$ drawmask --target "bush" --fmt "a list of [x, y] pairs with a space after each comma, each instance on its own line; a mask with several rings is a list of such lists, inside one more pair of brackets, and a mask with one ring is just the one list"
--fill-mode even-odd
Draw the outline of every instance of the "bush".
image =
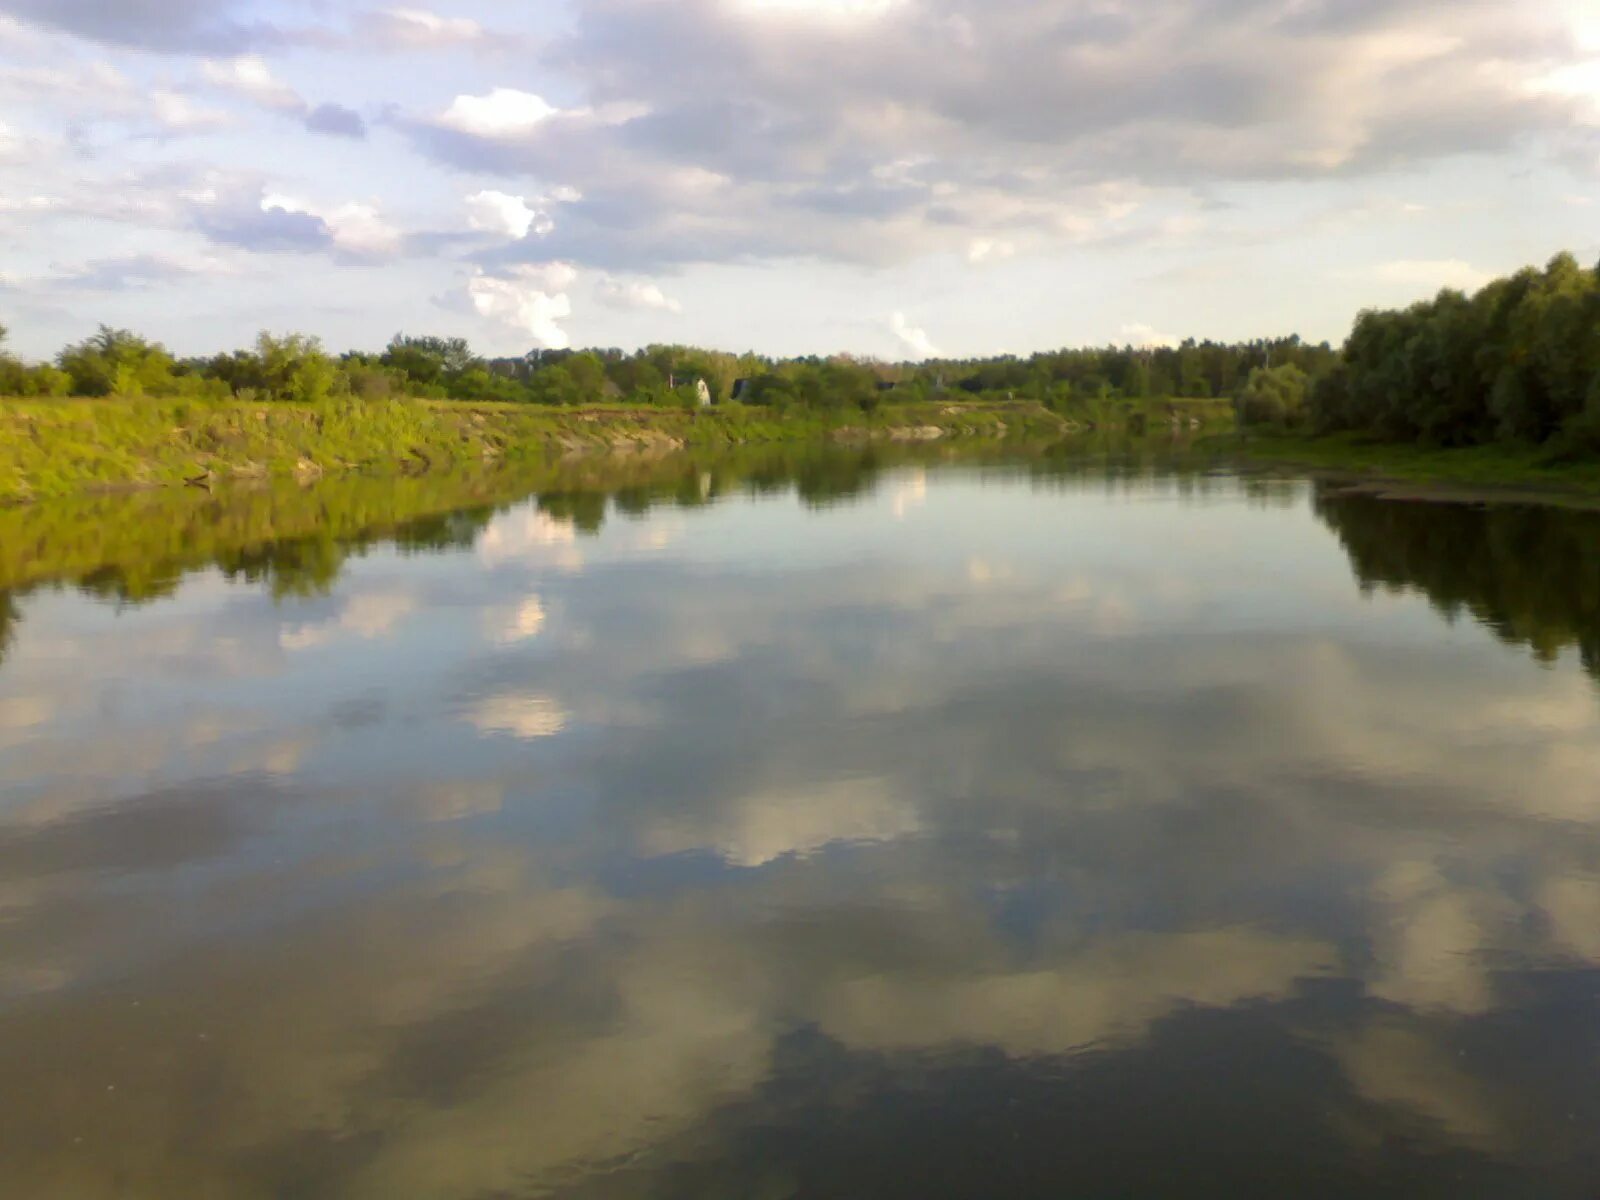
[[254, 370], [247, 372], [259, 380], [259, 390], [272, 400], [316, 404], [349, 393], [349, 379], [323, 350], [319, 339], [297, 334], [278, 337], [265, 332], [258, 337], [254, 358]]
[[1235, 403], [1237, 418], [1241, 426], [1271, 426], [1284, 429], [1300, 426], [1306, 415], [1306, 402], [1310, 386], [1309, 376], [1294, 364], [1271, 368], [1261, 367], [1252, 370]]
[[85, 396], [129, 396], [170, 394], [173, 389], [175, 361], [165, 348], [130, 332], [102, 325], [96, 334], [82, 342], [64, 349], [57, 358], [60, 369], [69, 376], [72, 393]]
[[381, 400], [404, 396], [408, 392], [406, 375], [400, 371], [379, 365], [347, 359], [342, 366], [348, 390], [355, 397], [362, 400]]

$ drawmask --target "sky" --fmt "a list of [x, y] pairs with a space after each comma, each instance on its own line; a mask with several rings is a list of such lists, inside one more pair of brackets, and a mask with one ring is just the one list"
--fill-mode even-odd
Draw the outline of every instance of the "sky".
[[17, 351], [40, 359], [105, 323], [135, 329], [187, 355], [247, 344], [259, 330], [313, 332], [333, 349], [378, 349], [397, 331], [464, 336], [481, 352], [679, 342], [772, 354], [850, 352], [894, 359], [1293, 334], [1340, 342], [1360, 308], [1406, 304], [1446, 286], [1470, 288], [1565, 249], [1600, 259], [1600, 0], [405, 0], [396, 8], [377, 0], [0, 0], [0, 316]]

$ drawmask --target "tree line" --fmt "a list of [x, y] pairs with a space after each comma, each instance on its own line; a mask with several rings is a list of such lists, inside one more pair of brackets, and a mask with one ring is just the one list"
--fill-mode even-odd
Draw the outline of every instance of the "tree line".
[[1402, 310], [1364, 310], [1332, 368], [1310, 376], [1286, 369], [1252, 376], [1237, 404], [1242, 423], [1299, 428], [1318, 434], [1352, 433], [1385, 441], [1440, 447], [1464, 447], [1499, 443], [1544, 446], [1554, 455], [1588, 456], [1600, 451], [1600, 267], [1585, 270], [1571, 253], [1561, 253], [1542, 270], [1531, 267], [1492, 282], [1473, 295], [1451, 289]]
[[182, 396], [316, 402], [396, 396], [567, 405], [613, 402], [694, 406], [703, 380], [714, 401], [806, 409], [872, 409], [888, 395], [910, 401], [956, 396], [1027, 399], [1058, 409], [1095, 401], [1174, 398], [1231, 399], [1242, 423], [1455, 447], [1503, 442], [1545, 444], [1583, 454], [1600, 452], [1600, 267], [1585, 270], [1571, 254], [1560, 254], [1546, 266], [1494, 281], [1472, 296], [1453, 289], [1403, 310], [1364, 310], [1341, 350], [1291, 337], [1236, 343], [1188, 340], [1176, 346], [1063, 349], [1030, 355], [892, 363], [846, 356], [775, 358], [671, 345], [622, 350], [532, 351], [520, 357], [483, 358], [463, 339], [399, 334], [380, 352], [331, 355], [313, 336], [261, 334], [253, 347], [207, 357], [181, 358], [133, 332], [105, 327], [42, 364], [29, 365], [5, 353], [0, 327], [0, 396]]
[[779, 358], [658, 344], [631, 353], [616, 349], [534, 351], [519, 357], [484, 358], [462, 338], [399, 334], [378, 353], [350, 352], [335, 357], [313, 336], [261, 334], [252, 347], [206, 357], [182, 358], [134, 332], [102, 326], [95, 334], [62, 350], [47, 364], [27, 364], [5, 352], [0, 327], [0, 395], [27, 396], [235, 398], [316, 403], [348, 397], [371, 400], [395, 396], [566, 405], [613, 402], [694, 406], [703, 380], [714, 401], [810, 409], [872, 409], [890, 394], [901, 400], [957, 397], [1030, 399], [1057, 409], [1087, 401], [1176, 397], [1225, 399], [1236, 396], [1258, 372], [1292, 367], [1309, 375], [1325, 372], [1337, 358], [1334, 350], [1292, 337], [1230, 344], [1189, 340], [1177, 346], [1069, 349], [1019, 356], [892, 363], [844, 355]]

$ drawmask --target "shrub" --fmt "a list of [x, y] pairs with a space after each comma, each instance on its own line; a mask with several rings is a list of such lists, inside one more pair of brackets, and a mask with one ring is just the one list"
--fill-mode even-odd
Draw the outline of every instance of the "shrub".
[[1301, 424], [1306, 414], [1306, 403], [1311, 381], [1304, 371], [1291, 363], [1273, 368], [1261, 367], [1253, 369], [1236, 400], [1236, 411], [1239, 423], [1243, 426], [1269, 425], [1279, 428], [1291, 428]]

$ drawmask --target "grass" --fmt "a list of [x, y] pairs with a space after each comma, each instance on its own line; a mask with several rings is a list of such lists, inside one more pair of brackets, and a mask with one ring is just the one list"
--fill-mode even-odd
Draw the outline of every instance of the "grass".
[[1232, 439], [1214, 439], [1208, 444], [1234, 457], [1261, 464], [1293, 466], [1361, 477], [1368, 480], [1414, 483], [1440, 488], [1548, 494], [1570, 493], [1600, 496], [1600, 461], [1555, 462], [1546, 450], [1531, 446], [1492, 445], [1460, 448], [1434, 448], [1405, 444], [1380, 443], [1359, 435], [1341, 434], [1318, 437], [1252, 431]]
[[232, 478], [287, 478], [346, 471], [406, 473], [470, 464], [598, 450], [695, 449], [822, 439], [892, 439], [910, 429], [933, 426], [952, 437], [1062, 433], [1066, 423], [1035, 403], [962, 402], [885, 405], [872, 412], [786, 412], [731, 406], [701, 411], [620, 405], [571, 408], [417, 400], [345, 401], [316, 406], [252, 402], [119, 398], [99, 400], [0, 400], [0, 502], [15, 502], [101, 491], [170, 486]]
[[1139, 399], [1087, 399], [1073, 401], [1057, 410], [1058, 414], [1072, 423], [1099, 429], [1144, 429], [1153, 434], [1165, 428], [1232, 428], [1235, 420], [1232, 401], [1228, 399], [1143, 398]]
[[822, 441], [770, 443], [662, 454], [588, 454], [496, 460], [409, 475], [349, 472], [304, 487], [289, 479], [215, 488], [154, 488], [128, 493], [85, 493], [46, 502], [0, 506], [0, 627], [4, 624], [4, 596], [50, 583], [73, 585], [121, 602], [136, 603], [167, 595], [189, 571], [212, 566], [266, 581], [279, 595], [312, 593], [332, 581], [344, 561], [383, 541], [411, 549], [468, 542], [495, 512], [533, 495], [541, 507], [584, 533], [659, 505], [697, 508], [731, 492], [794, 488], [806, 504], [825, 505], [860, 495], [882, 471], [898, 465], [989, 461], [1044, 454], [1056, 442], [947, 439], [934, 442], [876, 442], [863, 446]]

